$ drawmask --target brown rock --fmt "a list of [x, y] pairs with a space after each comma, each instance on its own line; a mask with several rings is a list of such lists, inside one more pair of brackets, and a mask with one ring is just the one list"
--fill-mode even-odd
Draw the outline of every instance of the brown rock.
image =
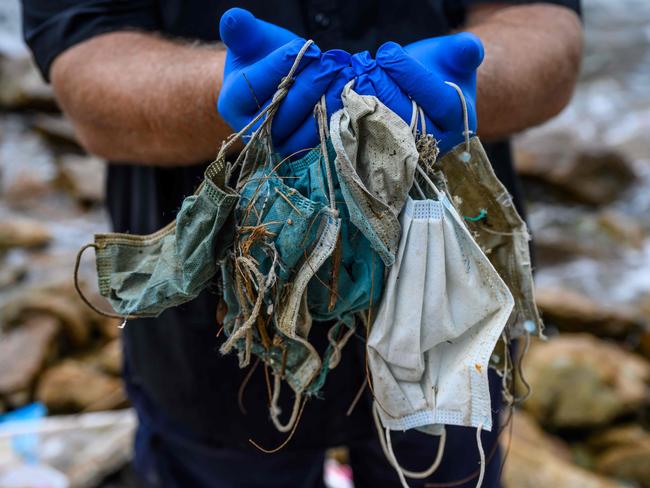
[[[56, 339], [59, 328], [58, 322], [55, 318], [42, 315], [38, 315], [31, 318], [19, 326], [12, 329], [5, 333], [0, 341], [0, 396], [6, 396], [30, 390], [36, 378], [49, 358], [55, 351]], [[15, 404], [15, 399], [9, 403]]]
[[84, 347], [89, 341], [92, 325], [89, 321], [83, 304], [77, 301], [63, 289], [57, 292], [40, 289], [33, 289], [28, 291], [5, 307], [2, 314], [3, 318], [6, 322], [15, 322], [34, 314], [46, 314], [57, 318], [61, 322], [62, 330], [69, 344], [74, 348]]
[[47, 228], [42, 224], [32, 221], [16, 218], [0, 222], [0, 250], [3, 250], [18, 247], [41, 247], [46, 245], [51, 241], [52, 237]]
[[0, 264], [0, 290], [7, 288], [23, 280], [27, 275], [28, 271], [27, 262], [18, 262], [18, 263], [6, 261]]
[[116, 339], [120, 337], [120, 326], [124, 320], [115, 318], [98, 316], [98, 323], [97, 325], [100, 332], [103, 337], [110, 340]]
[[[617, 482], [591, 473], [575, 465], [570, 462], [568, 449], [561, 440], [552, 437], [544, 433], [534, 422], [530, 417], [520, 412], [514, 415], [513, 435], [510, 442], [510, 447], [504, 468], [502, 481], [505, 488], [613, 488], [621, 486]], [[504, 435], [503, 440], [504, 450], [507, 446], [508, 440]]]
[[535, 342], [524, 360], [524, 371], [533, 393], [524, 406], [541, 424], [558, 428], [576, 428], [602, 425], [647, 403], [648, 399], [648, 389], [646, 382], [650, 377], [650, 363], [640, 357], [626, 351], [615, 344], [603, 341], [587, 334], [565, 334], [546, 342]]
[[101, 203], [105, 200], [105, 191], [106, 165], [104, 161], [92, 156], [82, 156], [69, 154], [59, 158], [59, 183], [71, 196], [84, 205], [91, 205]]
[[62, 362], [46, 371], [40, 379], [36, 393], [37, 399], [45, 403], [51, 412], [71, 412], [104, 410], [117, 408], [125, 406], [127, 402], [121, 380], [110, 376], [87, 364], [71, 359]]
[[543, 232], [536, 233], [533, 243], [536, 261], [538, 261], [540, 266], [550, 266], [565, 262], [582, 257], [589, 257], [593, 259], [602, 259], [609, 256], [610, 252], [606, 251], [596, 245], [592, 242], [586, 242], [569, 235], [550, 235]]
[[116, 339], [103, 346], [96, 357], [96, 364], [101, 370], [111, 375], [120, 376], [122, 369], [122, 349], [121, 340]]
[[515, 158], [517, 169], [521, 175], [531, 182], [539, 184], [565, 199], [579, 203], [597, 205], [609, 203], [617, 199], [637, 178], [636, 174], [631, 165], [622, 154], [607, 148], [581, 147], [568, 135], [557, 132], [545, 134], [534, 139], [525, 137], [516, 145]]
[[43, 80], [37, 71], [29, 55], [25, 52], [9, 53], [0, 54], [0, 106], [8, 108], [26, 108], [51, 109], [56, 107], [52, 90]]
[[645, 240], [645, 231], [642, 225], [637, 221], [620, 212], [612, 210], [605, 210], [599, 214], [598, 221], [600, 228], [606, 232], [610, 237], [618, 243], [641, 249]]
[[589, 332], [597, 336], [620, 337], [642, 330], [645, 322], [634, 313], [621, 310], [616, 310], [605, 307], [598, 302], [574, 290], [559, 287], [555, 288], [544, 287], [536, 289], [536, 301], [545, 321], [558, 327], [561, 331], [572, 332]]
[[38, 113], [31, 121], [31, 126], [44, 136], [55, 145], [69, 148], [73, 150], [81, 148], [77, 138], [72, 123], [63, 115], [57, 115]]
[[650, 488], [650, 433], [646, 431], [639, 425], [627, 425], [629, 426], [616, 427], [590, 439], [590, 445], [599, 452], [596, 459], [596, 470], [606, 475], [633, 482], [644, 488]]

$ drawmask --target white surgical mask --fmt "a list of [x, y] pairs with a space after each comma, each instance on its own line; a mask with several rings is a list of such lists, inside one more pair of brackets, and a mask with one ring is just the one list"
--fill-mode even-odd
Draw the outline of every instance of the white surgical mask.
[[[491, 406], [488, 382], [488, 363], [493, 349], [510, 316], [514, 301], [507, 287], [469, 233], [447, 196], [437, 189], [422, 169], [417, 168], [437, 196], [437, 200], [408, 200], [401, 214], [402, 233], [395, 263], [389, 272], [381, 302], [368, 338], [368, 358], [377, 412], [389, 439], [390, 430], [417, 429], [430, 434], [441, 434], [444, 424], [492, 429]], [[391, 451], [388, 459], [397, 467]]]

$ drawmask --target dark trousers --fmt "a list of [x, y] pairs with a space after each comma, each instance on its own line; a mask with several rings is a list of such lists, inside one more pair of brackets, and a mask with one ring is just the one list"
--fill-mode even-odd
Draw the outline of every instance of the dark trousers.
[[[251, 449], [207, 446], [193, 440], [163, 419], [142, 393], [127, 385], [131, 399], [137, 411], [140, 422], [135, 445], [135, 468], [147, 487], [236, 488], [310, 488], [323, 487], [324, 449], [291, 449], [291, 445], [272, 455]], [[449, 488], [449, 483], [467, 480], [454, 486], [458, 488], [472, 488], [476, 485], [479, 463], [475, 428], [447, 427], [447, 440], [442, 462], [436, 473], [426, 480], [408, 480], [411, 487], [435, 486], [440, 483]], [[396, 472], [387, 461], [376, 437], [348, 446], [355, 488], [400, 488]], [[391, 436], [395, 454], [402, 467], [411, 470], [424, 470], [431, 464], [437, 452], [437, 438], [414, 431], [396, 432]], [[500, 378], [490, 370], [490, 387], [493, 405], [493, 431], [482, 433], [482, 442], [488, 460], [482, 488], [500, 488], [501, 457], [497, 444], [497, 436], [500, 426], [498, 411], [501, 404]]]

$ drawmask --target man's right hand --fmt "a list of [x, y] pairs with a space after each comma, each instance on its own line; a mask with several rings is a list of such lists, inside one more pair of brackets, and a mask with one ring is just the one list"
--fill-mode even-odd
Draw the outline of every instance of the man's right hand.
[[[223, 14], [220, 24], [221, 38], [228, 48], [223, 83], [218, 102], [218, 112], [234, 130], [239, 131], [249, 123], [257, 114], [269, 104], [280, 82], [290, 69], [305, 40], [282, 28], [255, 18], [250, 12], [234, 7]], [[316, 146], [319, 141], [317, 126], [313, 116], [313, 108], [324, 94], [329, 114], [341, 107], [340, 94], [344, 85], [352, 75], [349, 69], [350, 55], [343, 50], [334, 50], [323, 53], [313, 44], [306, 51], [294, 77], [294, 81], [287, 95], [278, 108], [271, 125], [271, 134], [276, 151], [285, 157]]]

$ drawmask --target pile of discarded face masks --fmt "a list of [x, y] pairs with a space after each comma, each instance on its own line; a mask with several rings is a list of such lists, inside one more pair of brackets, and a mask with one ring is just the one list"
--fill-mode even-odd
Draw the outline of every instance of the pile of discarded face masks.
[[[241, 367], [246, 367], [254, 355], [268, 366], [275, 377], [270, 416], [279, 431], [292, 432], [307, 399], [317, 394], [341, 356], [343, 347], [358, 326], [365, 328], [375, 416], [384, 451], [406, 487], [405, 477], [426, 478], [435, 470], [445, 446], [442, 437], [435, 463], [426, 472], [414, 473], [400, 468], [391, 446], [390, 431], [412, 429], [444, 437], [444, 425], [476, 427], [480, 450], [480, 430], [493, 428], [487, 371], [491, 361], [501, 370], [505, 393], [509, 395], [513, 368], [507, 345], [512, 337], [540, 333], [542, 325], [534, 304], [527, 230], [503, 185], [496, 178], [479, 140], [466, 129], [464, 142], [439, 159], [435, 139], [415, 131], [424, 118], [415, 104], [410, 126], [374, 97], [356, 94], [352, 80], [342, 92], [343, 107], [328, 119], [324, 99], [314, 108], [322, 144], [298, 160], [280, 159], [271, 146], [270, 123], [278, 106], [290, 88], [290, 80], [308, 41], [269, 105], [239, 135], [260, 123], [234, 162], [225, 159], [234, 138], [226, 142], [194, 195], [186, 197], [174, 223], [151, 235], [102, 234], [94, 237], [99, 288], [121, 318], [155, 316], [165, 309], [195, 298], [220, 272], [227, 313], [224, 322], [226, 337], [220, 352], [237, 351]], [[322, 358], [308, 340], [313, 320], [334, 323], [328, 333], [330, 344]], [[295, 393], [294, 407], [286, 423], [281, 423], [277, 400], [283, 379]], [[461, 89], [450, 83], [462, 98]]]

